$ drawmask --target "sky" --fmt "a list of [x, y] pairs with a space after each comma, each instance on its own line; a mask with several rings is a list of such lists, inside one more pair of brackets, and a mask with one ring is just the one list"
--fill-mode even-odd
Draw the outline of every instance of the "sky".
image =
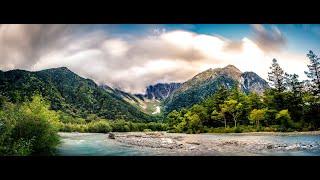
[[83, 77], [92, 79], [99, 84], [106, 84], [114, 88], [118, 88], [131, 93], [144, 93], [146, 86], [158, 83], [183, 82], [191, 78], [197, 74], [210, 68], [219, 68], [232, 64], [242, 71], [253, 71], [266, 80], [273, 57], [277, 59], [280, 65], [286, 72], [299, 74], [301, 80], [306, 79], [304, 73], [307, 69], [308, 60], [306, 56], [309, 50], [313, 50], [316, 54], [320, 54], [320, 24], [96, 24], [92, 25], [33, 24], [2, 24], [0, 28], [0, 70], [5, 71], [15, 69], [21, 69], [35, 71], [58, 67], [66, 67]]

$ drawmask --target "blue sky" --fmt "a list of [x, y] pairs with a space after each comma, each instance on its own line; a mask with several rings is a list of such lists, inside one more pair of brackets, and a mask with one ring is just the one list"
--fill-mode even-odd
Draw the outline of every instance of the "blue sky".
[[13, 69], [40, 70], [48, 68], [65, 66], [84, 77], [90, 78], [100, 84], [106, 84], [134, 93], [143, 93], [147, 85], [163, 82], [183, 82], [191, 78], [195, 75], [209, 68], [223, 67], [229, 64], [236, 65], [242, 72], [249, 71], [255, 72], [261, 77], [266, 79], [273, 58], [277, 58], [279, 63], [286, 72], [299, 74], [300, 79], [306, 79], [304, 72], [307, 68], [308, 60], [306, 56], [309, 50], [313, 50], [316, 54], [320, 54], [320, 24], [263, 24], [259, 25], [241, 24], [154, 24], [72, 25], [25, 25], [21, 24], [15, 25], [9, 25], [0, 25], [0, 70], [7, 70]]
[[[251, 25], [247, 24], [143, 24], [145, 25], [137, 24], [127, 24], [123, 25], [101, 25], [106, 31], [110, 32], [115, 35], [121, 36], [124, 34], [129, 34], [137, 36], [152, 32], [150, 31], [157, 28], [160, 29], [165, 29], [166, 31], [181, 30], [189, 31], [201, 34], [214, 35], [218, 35], [232, 40], [236, 40], [240, 41], [244, 37], [252, 37], [253, 33]], [[286, 38], [287, 39], [287, 43], [285, 47], [288, 51], [298, 52], [301, 53], [305, 53], [309, 50], [312, 50], [316, 52], [320, 52], [320, 24], [265, 24], [264, 27], [269, 30], [272, 27], [277, 27]]]

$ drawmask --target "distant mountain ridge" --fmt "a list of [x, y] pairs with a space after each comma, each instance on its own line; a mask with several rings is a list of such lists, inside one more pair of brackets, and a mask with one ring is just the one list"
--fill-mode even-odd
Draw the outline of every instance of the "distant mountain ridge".
[[159, 84], [151, 85], [150, 85], [147, 87], [145, 97], [149, 99], [154, 99], [163, 100], [170, 96], [173, 92], [181, 86], [181, 83], [157, 83]]
[[230, 89], [236, 86], [246, 93], [254, 92], [260, 94], [269, 87], [268, 83], [254, 72], [242, 72], [233, 65], [229, 65], [223, 68], [211, 68], [196, 75], [189, 80], [183, 83], [160, 83], [153, 85], [147, 86], [145, 94], [132, 94], [118, 89], [114, 89], [106, 85], [98, 86], [93, 80], [83, 78], [79, 76], [65, 67], [55, 68], [33, 72], [22, 70], [0, 71], [0, 93], [11, 101], [25, 101], [38, 91], [51, 102], [52, 109], [63, 111], [74, 116], [79, 116], [84, 117], [90, 114], [96, 114], [101, 117], [108, 119], [120, 119], [144, 121], [148, 121], [153, 118], [149, 115], [157, 114], [161, 112], [169, 112], [173, 110], [191, 106], [205, 99], [216, 92], [220, 86], [224, 86]]
[[240, 85], [241, 83], [241, 88], [244, 92], [248, 93], [251, 92], [255, 92], [259, 94], [263, 93], [266, 90], [264, 89], [270, 88], [267, 82], [262, 78], [255, 73], [253, 72], [244, 72], [241, 76]]
[[213, 69], [211, 68], [198, 74], [189, 80], [183, 83], [180, 88], [176, 89], [168, 98], [164, 100], [164, 112], [170, 112], [176, 109], [180, 109], [185, 107], [189, 107], [196, 103], [200, 102], [217, 91], [220, 86], [224, 86], [229, 89], [233, 87], [237, 86], [243, 91], [247, 93], [254, 92], [260, 94], [269, 87], [268, 83], [263, 79], [253, 72], [246, 72], [242, 73], [239, 69], [232, 65], [229, 65], [223, 68], [217, 68]]
[[114, 89], [106, 85], [101, 85], [101, 87], [105, 89], [107, 91], [114, 94], [143, 111], [149, 114], [158, 114], [162, 111], [157, 110], [160, 108], [160, 102], [168, 97], [177, 89], [181, 86], [181, 83], [158, 83], [156, 84], [147, 86], [145, 94], [133, 94], [126, 92], [123, 91], [119, 89]]
[[51, 104], [51, 108], [55, 110], [60, 110], [71, 115], [76, 116], [85, 117], [90, 114], [95, 114], [102, 118], [111, 119], [121, 119], [139, 121], [148, 121], [152, 119], [150, 116], [138, 110], [138, 109], [114, 94], [105, 90], [97, 85], [93, 80], [83, 78], [79, 76], [65, 67], [58, 68], [55, 68], [33, 72], [22, 70], [13, 70], [0, 73], [0, 93], [11, 101], [15, 102], [18, 101], [24, 101], [30, 98], [34, 94], [38, 92], [42, 94], [45, 98], [49, 100]]

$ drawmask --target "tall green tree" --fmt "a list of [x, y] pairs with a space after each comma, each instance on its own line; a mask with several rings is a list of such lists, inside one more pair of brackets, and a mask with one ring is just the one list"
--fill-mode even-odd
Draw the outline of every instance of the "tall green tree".
[[265, 119], [267, 110], [265, 109], [254, 109], [250, 112], [249, 117], [249, 119], [254, 122], [256, 123], [258, 129], [259, 125], [259, 122]]
[[280, 110], [284, 108], [284, 96], [283, 92], [285, 91], [286, 87], [285, 78], [285, 74], [283, 70], [278, 63], [276, 59], [273, 59], [272, 65], [270, 68], [271, 72], [268, 72], [268, 79], [270, 82], [271, 87], [273, 87], [273, 88], [265, 93], [266, 94], [268, 98], [272, 98], [268, 101], [272, 103], [268, 105], [273, 105], [275, 109]]
[[243, 107], [242, 103], [239, 103], [238, 101], [231, 99], [232, 100], [225, 101], [225, 103], [221, 105], [221, 111], [224, 116], [225, 120], [225, 128], [226, 126], [226, 120], [227, 114], [229, 114], [231, 115], [234, 122], [234, 126], [237, 127], [237, 125], [238, 119], [242, 112], [243, 108]]
[[320, 95], [320, 58], [310, 50], [307, 55], [308, 59], [309, 57], [310, 63], [308, 66], [309, 71], [305, 71], [305, 73], [310, 80], [311, 80], [312, 84], [313, 92], [315, 95]]
[[272, 64], [270, 68], [271, 72], [268, 73], [268, 80], [270, 81], [270, 85], [274, 87], [279, 94], [285, 90], [285, 78], [283, 69], [281, 68], [276, 59], [273, 59]]
[[298, 78], [300, 77], [296, 74], [286, 74], [288, 73], [285, 74], [286, 78], [286, 86], [288, 91], [285, 93], [284, 94], [284, 108], [289, 110], [290, 113], [293, 120], [297, 121], [301, 120], [301, 119], [303, 115], [303, 105], [304, 107], [302, 95], [303, 89], [303, 82], [300, 82]]
[[230, 94], [230, 90], [229, 90], [224, 86], [222, 85], [217, 91], [217, 92], [206, 100], [204, 101], [203, 105], [208, 108], [212, 110], [211, 111], [215, 110], [220, 111], [220, 107], [219, 105], [224, 103], [224, 101], [228, 98]]
[[302, 94], [301, 93], [303, 88], [303, 82], [300, 82], [298, 78], [300, 77], [296, 74], [289, 74], [285, 73], [285, 79], [286, 85], [288, 90], [292, 92], [293, 94], [297, 96]]
[[291, 119], [291, 117], [287, 109], [283, 110], [282, 110], [277, 113], [275, 119], [276, 117], [277, 122], [278, 120], [281, 125], [281, 128], [284, 129], [286, 129], [292, 126], [293, 125]]
[[248, 101], [248, 105], [250, 110], [257, 109], [259, 109], [263, 107], [262, 97], [256, 93], [250, 93], [247, 97], [246, 101]]

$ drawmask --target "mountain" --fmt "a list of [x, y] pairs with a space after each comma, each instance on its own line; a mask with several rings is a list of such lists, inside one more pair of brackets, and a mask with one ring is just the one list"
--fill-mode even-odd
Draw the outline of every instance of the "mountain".
[[115, 95], [120, 98], [139, 109], [141, 111], [147, 114], [151, 115], [155, 115], [160, 113], [161, 111], [160, 102], [161, 104], [160, 100], [154, 99], [148, 99], [146, 95], [140, 94], [133, 94], [117, 89], [113, 89], [110, 87], [106, 85], [102, 85], [101, 87], [107, 91]]
[[182, 84], [180, 88], [176, 89], [168, 98], [164, 100], [164, 112], [171, 112], [172, 110], [179, 109], [192, 106], [192, 105], [201, 101], [213, 94], [220, 88], [218, 87], [224, 86], [230, 89], [231, 88], [237, 86], [242, 90], [247, 93], [251, 92], [262, 93], [265, 89], [269, 88], [268, 83], [256, 74], [252, 72], [248, 72], [242, 73], [239, 69], [232, 65], [229, 65], [223, 68], [209, 69], [205, 71], [198, 74], [191, 79]]
[[157, 84], [148, 86], [146, 90], [145, 98], [152, 99], [163, 100], [170, 96], [174, 91], [174, 90], [178, 89], [181, 85], [181, 83], [159, 83]]
[[161, 101], [165, 99], [170, 96], [173, 92], [181, 86], [181, 83], [160, 83], [153, 85], [149, 85], [146, 89], [146, 93], [144, 94], [133, 94], [126, 92], [123, 91], [119, 89], [114, 89], [106, 85], [102, 85], [101, 87], [110, 93], [114, 94], [142, 111], [145, 113], [149, 114], [154, 115], [161, 113]]
[[34, 94], [38, 92], [43, 96], [50, 101], [52, 110], [60, 110], [71, 115], [81, 117], [85, 117], [90, 114], [95, 114], [102, 118], [111, 119], [116, 119], [121, 118], [126, 120], [143, 121], [151, 120], [152, 118], [118, 96], [114, 94], [111, 90], [107, 91], [103, 88], [99, 87], [93, 80], [82, 78], [65, 67], [56, 68], [33, 72], [21, 70], [13, 70], [0, 73], [0, 91], [1, 95], [6, 96], [11, 102], [19, 102], [27, 100]]
[[131, 104], [135, 106], [141, 110], [141, 107], [143, 103], [144, 99], [130, 93], [122, 91], [123, 90], [118, 89], [114, 89], [106, 85], [102, 85], [99, 87], [101, 87], [108, 92], [118, 97]]
[[248, 93], [251, 92], [255, 92], [259, 94], [261, 94], [263, 93], [265, 89], [269, 88], [269, 86], [267, 82], [255, 73], [253, 72], [244, 72], [241, 76], [240, 85], [241, 83], [241, 88], [244, 92]]

